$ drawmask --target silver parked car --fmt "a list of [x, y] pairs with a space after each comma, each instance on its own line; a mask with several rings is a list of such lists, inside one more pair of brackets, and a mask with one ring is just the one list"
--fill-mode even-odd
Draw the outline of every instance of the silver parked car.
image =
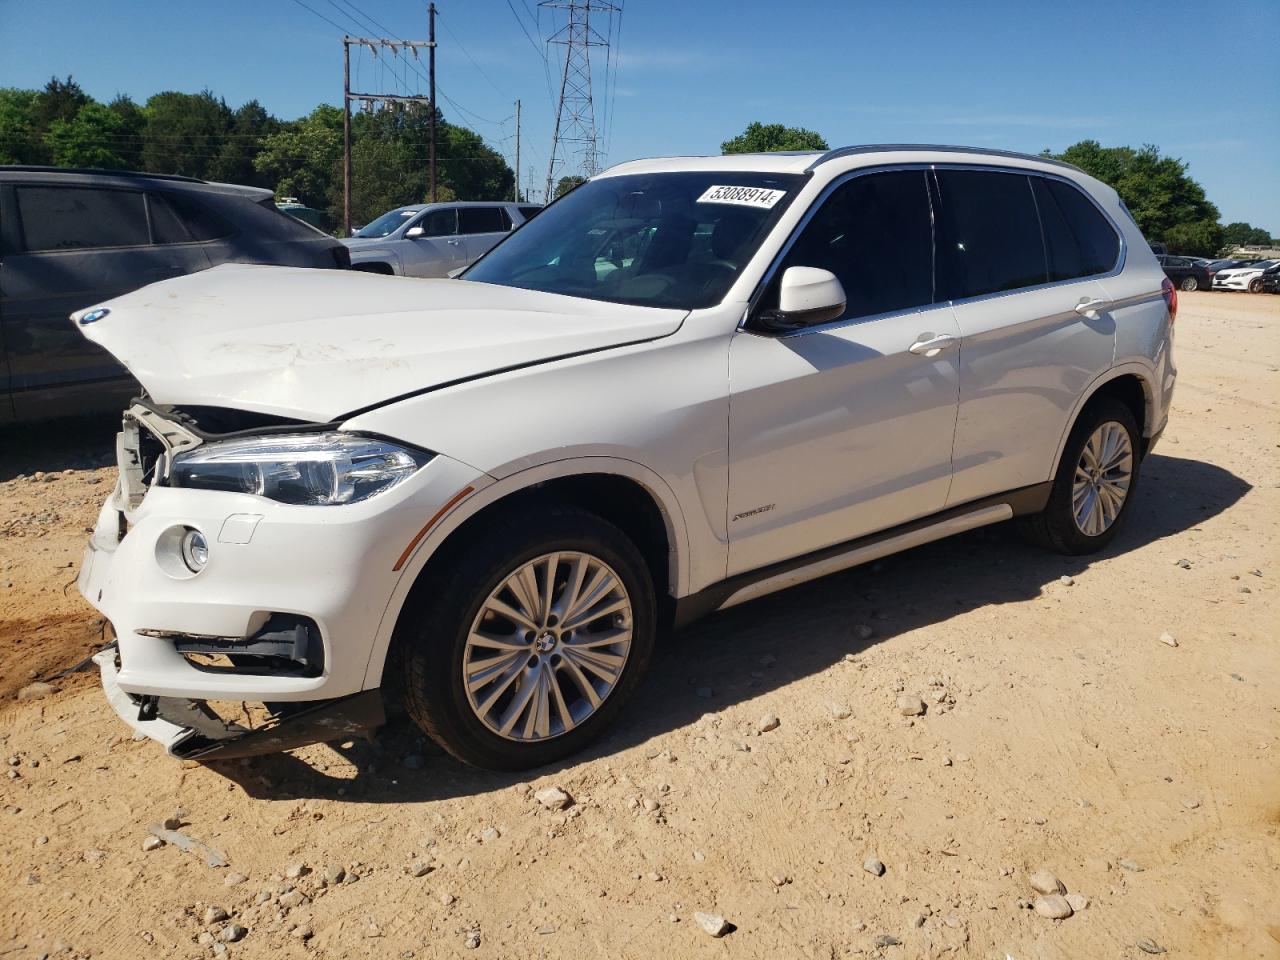
[[474, 262], [514, 229], [533, 217], [541, 209], [541, 205], [510, 202], [451, 202], [403, 206], [382, 215], [345, 241], [351, 252], [353, 270], [418, 277], [443, 277]]

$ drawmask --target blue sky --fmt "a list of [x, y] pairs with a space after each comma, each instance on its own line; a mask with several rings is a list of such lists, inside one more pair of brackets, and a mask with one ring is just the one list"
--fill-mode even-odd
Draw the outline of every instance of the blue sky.
[[[1093, 137], [1108, 145], [1153, 143], [1188, 162], [1227, 221], [1245, 220], [1280, 234], [1280, 2], [1263, 0], [1229, 9], [1201, 2], [1112, 0], [876, 3], [740, 0], [627, 0], [622, 17], [607, 147], [609, 162], [671, 153], [711, 153], [754, 118], [816, 128], [833, 145], [863, 142], [937, 142], [1038, 151]], [[234, 106], [255, 97], [279, 117], [296, 117], [322, 102], [341, 102], [341, 30], [291, 0], [0, 0], [0, 86], [39, 86], [53, 74], [73, 74], [91, 94], [103, 99], [125, 91], [140, 101], [161, 89], [211, 89]], [[438, 0], [438, 81], [446, 116], [470, 125], [511, 158], [514, 98], [524, 103], [523, 177], [542, 183], [551, 136], [553, 85], [558, 86], [560, 67], [540, 54], [552, 20], [530, 0]], [[426, 38], [425, 0], [304, 0], [317, 12], [356, 33], [357, 10], [402, 37]], [[362, 85], [391, 76], [367, 60], [357, 65]], [[596, 91], [606, 87], [600, 64]], [[400, 66], [415, 87], [422, 81]]]

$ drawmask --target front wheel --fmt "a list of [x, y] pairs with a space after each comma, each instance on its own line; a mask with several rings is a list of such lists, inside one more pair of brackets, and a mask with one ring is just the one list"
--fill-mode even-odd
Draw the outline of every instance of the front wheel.
[[1101, 549], [1116, 535], [1137, 489], [1140, 463], [1139, 448], [1140, 434], [1132, 413], [1126, 405], [1110, 398], [1102, 398], [1087, 405], [1068, 437], [1047, 505], [1043, 512], [1024, 519], [1024, 528], [1034, 541], [1055, 551], [1070, 555], [1090, 554]]
[[1263, 289], [1263, 282], [1259, 277], [1249, 282], [1248, 289], [1250, 293], [1261, 293]]
[[1185, 292], [1191, 292], [1199, 289], [1199, 281], [1193, 276], [1188, 276], [1183, 278], [1180, 284], [1180, 289]]
[[609, 726], [642, 678], [650, 658], [656, 630], [656, 600], [648, 568], [638, 550], [620, 530], [593, 514], [567, 507], [553, 507], [536, 517], [511, 518], [476, 531], [467, 551], [434, 583], [422, 584], [423, 599], [408, 606], [396, 631], [406, 668], [403, 694], [408, 714], [451, 755], [464, 762], [489, 769], [518, 770], [554, 762], [580, 749]]

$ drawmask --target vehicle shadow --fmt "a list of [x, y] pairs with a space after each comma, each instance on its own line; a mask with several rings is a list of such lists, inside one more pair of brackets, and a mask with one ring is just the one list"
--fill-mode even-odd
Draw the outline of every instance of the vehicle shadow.
[[65, 470], [92, 469], [115, 464], [115, 437], [120, 428], [121, 413], [71, 417], [34, 424], [8, 425], [0, 429], [0, 482], [39, 472], [56, 473]]
[[[648, 678], [613, 730], [591, 747], [559, 764], [511, 775], [475, 770], [457, 763], [424, 738], [407, 719], [394, 719], [371, 740], [330, 745], [359, 769], [356, 777], [335, 777], [292, 754], [278, 754], [237, 761], [210, 762], [210, 767], [240, 785], [251, 797], [275, 799], [314, 798], [372, 803], [413, 803], [488, 792], [543, 777], [625, 750], [696, 722], [704, 713], [719, 711], [828, 668], [846, 656], [919, 626], [944, 622], [956, 613], [977, 607], [1024, 601], [1040, 596], [1045, 585], [1087, 569], [1093, 561], [1139, 549], [1186, 530], [1230, 508], [1252, 488], [1247, 482], [1215, 464], [1154, 453], [1144, 464], [1142, 490], [1126, 526], [1107, 549], [1094, 557], [1062, 557], [1025, 544], [1011, 524], [1002, 524], [930, 544], [874, 564], [839, 573], [715, 615], [667, 638], [657, 650]], [[861, 640], [858, 625], [871, 625], [875, 635]]]

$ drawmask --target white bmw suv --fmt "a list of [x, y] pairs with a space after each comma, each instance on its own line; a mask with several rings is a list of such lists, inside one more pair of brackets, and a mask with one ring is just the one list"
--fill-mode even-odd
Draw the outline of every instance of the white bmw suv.
[[[1048, 548], [1079, 555], [1106, 546], [1129, 513], [1143, 459], [1164, 429], [1175, 377], [1171, 340], [1177, 295], [1114, 191], [1073, 167], [1039, 157], [953, 147], [863, 146], [816, 153], [643, 160], [616, 166], [560, 199], [455, 280], [409, 280], [354, 273], [230, 265], [157, 284], [72, 317], [86, 336], [115, 353], [145, 386], [119, 437], [120, 477], [85, 551], [78, 587], [112, 623], [117, 642], [97, 656], [109, 700], [124, 719], [182, 757], [234, 756], [331, 739], [382, 722], [382, 694], [400, 697], [413, 719], [454, 756], [482, 767], [515, 769], [547, 763], [580, 748], [612, 722], [643, 677], [658, 633], [703, 614], [960, 531], [1017, 518]], [[222, 702], [264, 702], [254, 726], [231, 719]]]

